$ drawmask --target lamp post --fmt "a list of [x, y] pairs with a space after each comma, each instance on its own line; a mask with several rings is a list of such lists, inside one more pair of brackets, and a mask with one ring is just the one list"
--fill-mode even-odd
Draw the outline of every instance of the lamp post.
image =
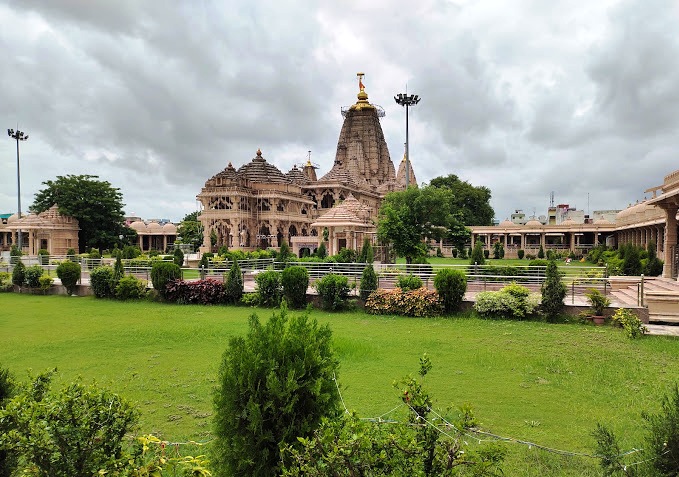
[[[17, 189], [18, 211], [18, 218], [21, 219], [21, 202], [20, 179], [20, 175], [19, 142], [27, 140], [29, 136], [23, 132], [18, 130], [18, 128], [16, 132], [12, 129], [8, 129], [8, 135], [16, 140], [17, 162]], [[22, 251], [22, 234], [21, 229], [18, 229], [17, 243], [19, 251]]]
[[406, 108], [406, 167], [405, 172], [406, 190], [409, 186], [409, 171], [410, 167], [409, 150], [409, 107], [413, 106], [419, 103], [420, 99], [419, 95], [409, 95], [406, 93], [400, 93], [394, 97], [396, 103]]

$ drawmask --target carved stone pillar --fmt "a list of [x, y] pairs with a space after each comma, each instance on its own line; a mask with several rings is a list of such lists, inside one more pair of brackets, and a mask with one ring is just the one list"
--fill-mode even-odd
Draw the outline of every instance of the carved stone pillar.
[[667, 205], [662, 207], [665, 213], [664, 257], [663, 277], [668, 278], [672, 278], [674, 269], [674, 253], [677, 243], [677, 221], [676, 217], [677, 211], [677, 205]]

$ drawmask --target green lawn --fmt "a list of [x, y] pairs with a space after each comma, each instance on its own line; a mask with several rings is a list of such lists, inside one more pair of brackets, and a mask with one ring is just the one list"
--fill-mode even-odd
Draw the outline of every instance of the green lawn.
[[[391, 382], [418, 369], [418, 358], [426, 351], [435, 365], [426, 382], [439, 407], [471, 402], [484, 428], [501, 435], [524, 439], [563, 450], [591, 452], [593, 441], [590, 434], [598, 420], [609, 424], [621, 436], [624, 449], [641, 444], [640, 411], [658, 411], [658, 398], [676, 380], [679, 367], [679, 340], [667, 337], [646, 337], [637, 341], [628, 341], [618, 329], [577, 325], [550, 325], [533, 322], [487, 321], [466, 317], [450, 319], [421, 319], [371, 316], [359, 312], [336, 314], [314, 311], [312, 316], [331, 325], [341, 365], [339, 376], [345, 403], [362, 417], [380, 416], [400, 403]], [[59, 384], [81, 377], [87, 382], [96, 381], [135, 402], [142, 412], [142, 432], [153, 432], [171, 440], [210, 439], [211, 396], [221, 355], [232, 335], [245, 333], [247, 317], [255, 310], [263, 319], [272, 311], [230, 307], [179, 306], [144, 302], [128, 303], [72, 297], [0, 294], [0, 364], [25, 381], [28, 368], [35, 373], [57, 366]], [[594, 459], [565, 458], [510, 443], [506, 475], [598, 475]]]

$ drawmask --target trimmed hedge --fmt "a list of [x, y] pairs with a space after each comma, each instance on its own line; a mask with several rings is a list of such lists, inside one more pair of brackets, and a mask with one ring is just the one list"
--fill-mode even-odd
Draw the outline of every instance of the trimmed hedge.
[[146, 283], [131, 275], [120, 279], [115, 289], [115, 297], [120, 300], [135, 299], [144, 298], [146, 295]]
[[208, 279], [189, 282], [177, 279], [169, 282], [166, 286], [166, 300], [182, 304], [190, 304], [213, 305], [222, 304], [226, 302], [227, 298], [226, 289], [222, 283], [213, 279]]
[[396, 286], [405, 292], [417, 289], [422, 287], [423, 285], [421, 278], [412, 274], [407, 275], [399, 275]]
[[371, 314], [386, 314], [419, 317], [436, 316], [442, 314], [442, 307], [439, 299], [439, 295], [434, 291], [423, 288], [416, 289], [405, 292], [398, 288], [390, 290], [380, 289], [370, 294], [365, 304], [366, 311]]

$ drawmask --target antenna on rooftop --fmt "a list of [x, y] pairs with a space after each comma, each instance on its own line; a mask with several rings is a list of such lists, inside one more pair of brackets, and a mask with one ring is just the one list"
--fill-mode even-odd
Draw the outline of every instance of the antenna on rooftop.
[[550, 194], [550, 207], [554, 207], [554, 191], [551, 191]]

